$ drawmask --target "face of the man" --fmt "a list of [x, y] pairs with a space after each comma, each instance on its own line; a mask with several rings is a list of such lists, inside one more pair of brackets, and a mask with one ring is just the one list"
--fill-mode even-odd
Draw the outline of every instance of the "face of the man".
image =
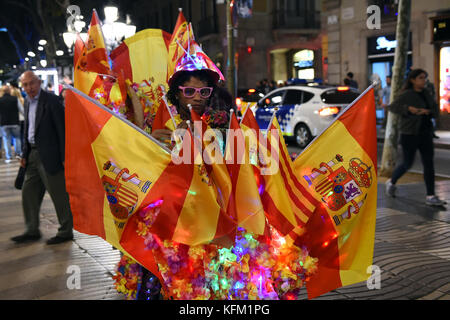
[[22, 77], [21, 82], [22, 87], [26, 93], [29, 97], [33, 98], [39, 93], [41, 82], [37, 77], [33, 76], [27, 74]]
[[[195, 93], [194, 96], [189, 98], [185, 97], [182, 90], [178, 90], [177, 97], [181, 108], [189, 113], [188, 104], [191, 104], [192, 108], [201, 116], [205, 111], [208, 100], [208, 98], [202, 98], [198, 92]], [[202, 81], [195, 77], [191, 77], [189, 80], [182, 84], [183, 87], [187, 87], [202, 88], [208, 86], [207, 82]]]
[[389, 85], [391, 85], [391, 78], [389, 77], [386, 78], [386, 83]]

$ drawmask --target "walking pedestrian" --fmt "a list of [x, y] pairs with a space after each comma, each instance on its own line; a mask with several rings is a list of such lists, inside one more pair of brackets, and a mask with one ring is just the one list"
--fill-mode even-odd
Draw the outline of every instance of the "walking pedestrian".
[[421, 69], [413, 69], [409, 74], [406, 82], [400, 94], [388, 108], [393, 112], [400, 115], [399, 127], [400, 133], [400, 141], [403, 152], [403, 162], [396, 167], [391, 178], [386, 181], [386, 194], [395, 198], [396, 184], [399, 178], [410, 169], [413, 164], [417, 149], [420, 152], [422, 161], [427, 195], [425, 201], [426, 205], [441, 206], [447, 203], [439, 198], [435, 195], [434, 149], [433, 140], [433, 125], [431, 119], [435, 117], [439, 111], [436, 104], [433, 102], [429, 93], [425, 88], [427, 72]]
[[19, 103], [17, 98], [11, 95], [11, 89], [8, 85], [2, 87], [3, 95], [0, 99], [0, 128], [2, 133], [2, 137], [3, 146], [5, 153], [5, 162], [10, 163], [13, 159], [12, 155], [11, 150], [12, 139], [14, 138], [14, 147], [15, 153], [17, 157], [21, 157], [22, 151], [20, 135], [19, 108], [18, 103]]
[[65, 185], [64, 168], [65, 142], [65, 123], [64, 108], [58, 96], [41, 89], [41, 80], [31, 71], [26, 71], [20, 78], [21, 84], [27, 95], [25, 103], [25, 124], [23, 157], [20, 165], [26, 169], [25, 177], [22, 189], [22, 201], [26, 230], [24, 234], [11, 238], [12, 241], [18, 242], [37, 241], [42, 237], [39, 228], [39, 211], [46, 190], [49, 192], [55, 208], [60, 226], [56, 235], [48, 240], [46, 244], [56, 244], [73, 240], [73, 220]]

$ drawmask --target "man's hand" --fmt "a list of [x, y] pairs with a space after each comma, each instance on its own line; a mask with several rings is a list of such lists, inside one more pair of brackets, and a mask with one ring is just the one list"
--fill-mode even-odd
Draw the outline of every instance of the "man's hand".
[[160, 129], [153, 131], [151, 134], [153, 137], [163, 143], [167, 143], [168, 141], [170, 144], [171, 139], [172, 131], [167, 129]]
[[415, 115], [426, 115], [430, 114], [430, 110], [429, 109], [419, 108], [411, 106], [409, 106], [408, 109], [408, 111]]
[[21, 158], [20, 161], [20, 166], [24, 168], [26, 167], [26, 159], [25, 158]]

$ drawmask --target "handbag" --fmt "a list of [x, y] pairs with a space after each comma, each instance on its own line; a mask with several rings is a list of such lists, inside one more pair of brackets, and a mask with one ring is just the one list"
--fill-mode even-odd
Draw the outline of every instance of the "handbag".
[[18, 173], [14, 184], [15, 188], [21, 190], [23, 185], [25, 174], [26, 168], [22, 167], [19, 167]]

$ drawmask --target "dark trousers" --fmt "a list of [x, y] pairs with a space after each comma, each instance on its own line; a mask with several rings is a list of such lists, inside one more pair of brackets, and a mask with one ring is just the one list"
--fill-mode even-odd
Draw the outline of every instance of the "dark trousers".
[[402, 134], [400, 137], [400, 142], [403, 152], [403, 162], [396, 167], [393, 173], [391, 180], [394, 185], [397, 182], [399, 178], [411, 168], [414, 162], [416, 151], [419, 150], [423, 166], [424, 177], [427, 193], [427, 195], [434, 195], [435, 189], [434, 153], [434, 149], [432, 133], [430, 131], [428, 134], [416, 136], [414, 135], [406, 135]]
[[37, 149], [32, 149], [28, 157], [25, 177], [22, 189], [22, 202], [26, 226], [26, 234], [31, 235], [36, 235], [40, 234], [39, 229], [39, 214], [41, 205], [46, 191], [49, 193], [54, 205], [60, 227], [56, 236], [69, 237], [73, 235], [73, 221], [69, 203], [69, 199], [65, 185], [64, 169], [55, 174], [49, 174], [44, 168], [38, 154]]

